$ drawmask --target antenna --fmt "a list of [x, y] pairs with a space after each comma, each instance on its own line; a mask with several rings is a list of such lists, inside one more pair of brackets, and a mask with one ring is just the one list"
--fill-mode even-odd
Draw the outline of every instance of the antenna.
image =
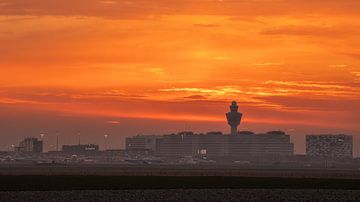
[[108, 134], [106, 134], [104, 135], [105, 145], [105, 152], [107, 149], [107, 144]]
[[357, 159], [358, 157], [359, 159], [360, 155], [359, 151], [360, 153], [360, 147], [359, 149], [360, 145], [360, 138], [356, 136], [355, 139], [356, 140], [357, 138], [357, 141], [354, 142], [356, 143], [352, 145], [355, 147], [355, 152], [356, 154], [352, 156], [356, 157], [354, 156], [356, 155]]
[[81, 135], [82, 134], [78, 133], [78, 145], [81, 145]]
[[59, 148], [59, 135], [57, 132], [56, 139], [56, 149], [57, 153], [59, 150], [58, 146]]

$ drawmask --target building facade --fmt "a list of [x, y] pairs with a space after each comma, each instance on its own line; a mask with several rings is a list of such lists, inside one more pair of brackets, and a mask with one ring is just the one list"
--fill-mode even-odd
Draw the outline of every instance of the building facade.
[[41, 141], [36, 138], [25, 138], [24, 140], [19, 143], [19, 147], [17, 147], [17, 151], [23, 152], [27, 152], [42, 153], [43, 151], [43, 141]]
[[352, 136], [346, 135], [333, 135], [327, 134], [325, 135], [307, 135], [306, 138], [306, 154], [309, 156], [317, 157], [338, 158], [352, 158], [353, 154], [353, 140]]
[[235, 158], [265, 156], [269, 155], [290, 156], [294, 154], [294, 147], [290, 140], [290, 136], [280, 131], [273, 131], [265, 134], [255, 134], [251, 132], [241, 132], [237, 135], [225, 135], [221, 133], [194, 134], [189, 132], [169, 135], [165, 135], [157, 139], [157, 143], [156, 154], [160, 156], [179, 156], [177, 157], [186, 156], [196, 156], [198, 155], [212, 157], [231, 157]]
[[262, 134], [257, 134], [250, 132], [247, 131], [243, 132], [239, 132], [238, 136], [233, 136], [229, 137], [229, 145], [228, 143], [229, 151], [229, 156], [244, 156], [242, 157], [251, 156], [270, 156], [268, 155], [277, 156], [275, 155], [282, 156], [290, 156], [294, 154], [294, 145], [290, 141], [290, 135], [287, 134], [281, 131], [273, 131]]
[[79, 154], [93, 152], [98, 152], [99, 150], [99, 145], [89, 144], [85, 144], [87, 145], [63, 145], [62, 147], [62, 151], [66, 153]]
[[159, 136], [153, 135], [136, 135], [138, 136], [130, 137], [126, 138], [125, 143], [126, 150], [144, 150], [155, 151], [156, 149], [156, 141]]

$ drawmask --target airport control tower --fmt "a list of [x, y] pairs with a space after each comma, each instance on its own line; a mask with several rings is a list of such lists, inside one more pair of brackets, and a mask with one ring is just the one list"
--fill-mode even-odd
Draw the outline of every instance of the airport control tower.
[[240, 124], [241, 118], [242, 118], [242, 114], [238, 112], [238, 106], [236, 102], [234, 101], [233, 101], [230, 107], [230, 113], [229, 111], [226, 115], [228, 123], [231, 127], [231, 135], [237, 135], [237, 128]]

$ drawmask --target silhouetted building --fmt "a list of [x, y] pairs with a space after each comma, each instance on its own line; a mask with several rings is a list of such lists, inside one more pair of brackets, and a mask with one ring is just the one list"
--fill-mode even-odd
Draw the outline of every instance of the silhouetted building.
[[79, 154], [93, 152], [98, 152], [99, 150], [99, 146], [94, 144], [88, 144], [86, 145], [63, 145], [62, 147], [62, 151], [68, 153]]
[[225, 135], [218, 133], [196, 134], [189, 132], [169, 135], [165, 135], [157, 139], [157, 148], [156, 153], [160, 156], [199, 156], [197, 155], [212, 157], [233, 157], [233, 158], [266, 156], [270, 155], [283, 156], [289, 156], [293, 155], [294, 147], [290, 140], [290, 136], [280, 131], [274, 131], [264, 134], [256, 134], [249, 132], [239, 133], [240, 135], [233, 136]]
[[306, 151], [307, 155], [315, 157], [319, 157], [340, 158], [352, 158], [353, 154], [353, 140], [352, 136], [346, 135], [331, 135], [325, 134], [327, 135], [307, 135], [306, 138]]
[[229, 111], [226, 115], [229, 126], [230, 124], [231, 130], [231, 135], [237, 135], [237, 129], [240, 124], [242, 116], [242, 114], [238, 112], [238, 106], [236, 102], [234, 101], [233, 101], [231, 106], [230, 107], [230, 113]]
[[155, 151], [156, 149], [156, 142], [157, 136], [155, 135], [136, 135], [138, 136], [130, 137], [126, 138], [126, 150], [148, 150]]
[[229, 155], [232, 156], [266, 156], [271, 155], [286, 156], [290, 156], [294, 154], [294, 145], [290, 141], [290, 135], [289, 135], [282, 131], [274, 131], [268, 132], [264, 134], [255, 134], [248, 131], [240, 132], [238, 136], [230, 136], [228, 145], [229, 149]]
[[23, 152], [27, 152], [42, 153], [43, 151], [43, 141], [41, 141], [36, 138], [25, 138], [24, 140], [19, 143], [19, 147], [16, 147], [16, 151]]
[[293, 155], [294, 147], [290, 140], [290, 136], [281, 131], [274, 131], [263, 134], [255, 134], [249, 131], [240, 132], [238, 133], [237, 128], [240, 123], [242, 116], [242, 114], [238, 112], [238, 105], [234, 100], [230, 107], [230, 112], [226, 114], [228, 123], [231, 127], [231, 135], [225, 135], [220, 132], [210, 132], [206, 134], [195, 134], [192, 132], [182, 132], [177, 134], [173, 134], [160, 136], [139, 136], [131, 137], [126, 139], [126, 149], [131, 150], [138, 149], [155, 151], [156, 155], [171, 157], [197, 156], [228, 157], [232, 157], [236, 158], [241, 157], [264, 156], [272, 155], [279, 156], [289, 156]]
[[191, 132], [180, 132], [182, 133], [168, 135], [164, 135], [160, 138], [157, 139], [157, 143], [156, 154], [162, 156], [191, 156], [196, 154], [197, 149], [201, 149], [198, 146], [198, 136]]

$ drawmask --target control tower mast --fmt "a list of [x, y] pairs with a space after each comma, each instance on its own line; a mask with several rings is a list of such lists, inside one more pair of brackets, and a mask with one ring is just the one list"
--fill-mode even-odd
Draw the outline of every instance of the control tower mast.
[[231, 127], [231, 135], [237, 135], [237, 129], [240, 124], [242, 116], [242, 113], [239, 113], [238, 110], [238, 106], [236, 102], [234, 100], [230, 106], [230, 113], [229, 111], [226, 115], [228, 123]]

